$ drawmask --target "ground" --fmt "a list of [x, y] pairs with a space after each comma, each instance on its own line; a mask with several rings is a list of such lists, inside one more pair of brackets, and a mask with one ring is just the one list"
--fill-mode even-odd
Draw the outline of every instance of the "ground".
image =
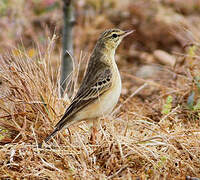
[[[70, 93], [66, 93], [65, 99], [59, 96], [59, 74], [61, 55], [62, 3], [56, 0], [41, 0], [35, 1], [13, 0], [3, 0], [0, 9], [0, 54], [0, 78], [1, 82], [0, 89], [0, 179], [138, 179], [188, 179], [200, 177], [200, 121], [199, 117], [200, 101], [200, 70], [199, 56], [200, 0], [185, 1], [171, 0], [158, 1], [154, 0], [145, 0], [127, 1], [114, 0], [104, 1], [82, 0], [76, 1], [74, 5], [76, 13], [76, 23], [74, 27], [74, 61], [75, 67], [72, 79], [74, 83], [73, 94], [76, 92], [90, 54], [100, 33], [106, 29], [115, 27], [127, 30], [132, 29], [136, 30], [133, 34], [125, 39], [117, 50], [116, 60], [122, 77], [123, 88], [119, 103], [111, 115], [101, 118], [101, 127], [98, 132], [95, 144], [90, 143], [90, 126], [86, 121], [73, 125], [67, 130], [60, 133], [41, 150], [36, 145], [48, 134], [53, 130], [54, 125], [58, 122], [72, 98]], [[71, 93], [69, 86], [67, 92]]]

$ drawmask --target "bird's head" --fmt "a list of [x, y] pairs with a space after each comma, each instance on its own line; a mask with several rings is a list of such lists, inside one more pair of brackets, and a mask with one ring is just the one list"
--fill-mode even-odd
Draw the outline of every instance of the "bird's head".
[[102, 47], [103, 46], [107, 48], [107, 49], [114, 50], [116, 49], [124, 37], [125, 37], [133, 32], [134, 32], [134, 30], [122, 31], [124, 30], [116, 29], [109, 29], [102, 33], [98, 40]]

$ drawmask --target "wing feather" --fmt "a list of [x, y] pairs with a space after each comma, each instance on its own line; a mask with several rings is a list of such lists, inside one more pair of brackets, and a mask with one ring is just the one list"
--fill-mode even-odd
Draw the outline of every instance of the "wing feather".
[[107, 68], [102, 71], [101, 68], [99, 72], [98, 72], [96, 77], [98, 77], [95, 81], [87, 85], [88, 84], [84, 84], [84, 86], [80, 87], [79, 92], [78, 90], [77, 94], [70, 105], [66, 110], [63, 116], [60, 121], [56, 124], [56, 128], [59, 130], [63, 128], [70, 120], [71, 115], [72, 116], [90, 103], [95, 100], [100, 96], [107, 90], [108, 90], [111, 85], [112, 72], [111, 71], [109, 68]]

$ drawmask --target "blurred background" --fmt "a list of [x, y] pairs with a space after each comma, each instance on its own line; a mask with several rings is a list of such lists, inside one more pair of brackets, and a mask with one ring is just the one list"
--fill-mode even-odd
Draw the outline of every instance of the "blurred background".
[[[121, 47], [118, 54], [123, 55], [123, 62], [128, 62], [132, 64], [137, 63], [155, 63], [160, 62], [158, 56], [161, 54], [155, 51], [159, 49], [171, 54], [178, 54], [186, 52], [184, 47], [197, 39], [200, 19], [199, 15], [200, 11], [200, 0], [151, 0], [125, 0], [122, 2], [118, 0], [102, 0], [98, 1], [92, 0], [78, 0], [70, 2], [74, 5], [75, 18], [74, 35], [74, 44], [75, 56], [79, 56], [81, 50], [85, 53], [90, 53], [100, 33], [108, 28], [135, 29], [136, 31], [132, 36], [128, 37]], [[36, 46], [44, 47], [48, 41], [48, 38], [52, 37], [54, 33], [57, 35], [55, 51], [55, 55], [60, 53], [61, 49], [61, 45], [63, 20], [63, 15], [62, 10], [63, 4], [61, 0], [2, 0], [0, 3], [0, 53], [4, 52], [9, 48], [24, 46], [28, 51], [30, 56], [34, 57], [36, 52], [35, 50]], [[171, 61], [168, 65], [174, 65]]]
[[[199, 0], [150, 0], [125, 0], [122, 2], [118, 0], [102, 0], [98, 1], [92, 0], [78, 0], [73, 2], [75, 16], [74, 37], [74, 44], [75, 56], [79, 56], [81, 50], [85, 53], [90, 53], [100, 33], [109, 28], [134, 29], [137, 31], [125, 41], [121, 47], [118, 54], [123, 55], [123, 61], [131, 63], [144, 63], [159, 62], [154, 59], [156, 55], [155, 50], [159, 49], [171, 54], [185, 52], [183, 46], [187, 45], [193, 41], [198, 37], [199, 22], [200, 4]], [[55, 33], [57, 35], [55, 53], [59, 54], [61, 50], [61, 44], [63, 20], [63, 15], [62, 10], [63, 4], [61, 0], [2, 0], [0, 3], [0, 51], [1, 53], [10, 48], [23, 46], [29, 50], [29, 55], [33, 57], [36, 53], [35, 49], [36, 45], [42, 48]], [[144, 57], [146, 55], [150, 57], [149, 59]], [[185, 32], [185, 34], [180, 34]]]
[[[98, 1], [92, 0], [78, 0], [70, 2], [74, 5], [75, 21], [73, 38], [74, 42], [74, 56], [77, 61], [81, 51], [87, 55], [90, 53], [100, 33], [109, 28], [134, 29], [137, 31], [127, 38], [120, 47], [118, 53], [117, 58], [118, 64], [124, 66], [133, 73], [142, 76], [146, 76], [140, 71], [136, 72], [136, 68], [145, 64], [157, 63], [162, 65], [173, 66], [183, 60], [181, 59], [174, 59], [173, 55], [180, 55], [188, 52], [186, 47], [199, 40], [199, 36], [200, 16], [200, 0], [150, 0], [125, 0], [122, 2], [119, 0], [102, 0]], [[56, 37], [55, 51], [52, 58], [52, 63], [60, 61], [60, 56], [62, 49], [61, 45], [63, 20], [63, 11], [62, 13], [63, 4], [61, 0], [1, 0], [0, 5], [0, 54], [12, 48], [26, 49], [31, 58], [37, 57], [37, 47], [42, 52], [55, 33]]]

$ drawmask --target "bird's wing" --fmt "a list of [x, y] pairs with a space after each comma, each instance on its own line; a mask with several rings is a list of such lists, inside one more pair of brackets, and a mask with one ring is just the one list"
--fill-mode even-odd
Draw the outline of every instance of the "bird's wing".
[[95, 77], [91, 77], [89, 82], [85, 81], [84, 80], [84, 85], [82, 84], [74, 99], [73, 98], [72, 102], [65, 112], [63, 116], [60, 121], [56, 124], [56, 129], [58, 130], [62, 129], [65, 125], [66, 124], [70, 121], [70, 117], [93, 101], [97, 99], [100, 96], [106, 91], [108, 90], [112, 83], [112, 73], [110, 69], [108, 68], [104, 68], [104, 70], [100, 69], [94, 74], [92, 75]]

